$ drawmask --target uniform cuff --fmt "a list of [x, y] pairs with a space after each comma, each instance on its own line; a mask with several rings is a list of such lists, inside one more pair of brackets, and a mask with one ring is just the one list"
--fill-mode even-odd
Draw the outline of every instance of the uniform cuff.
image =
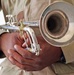
[[70, 63], [74, 62], [74, 42], [73, 42], [67, 46], [63, 47], [62, 46], [62, 51], [64, 55], [66, 62], [66, 63]]

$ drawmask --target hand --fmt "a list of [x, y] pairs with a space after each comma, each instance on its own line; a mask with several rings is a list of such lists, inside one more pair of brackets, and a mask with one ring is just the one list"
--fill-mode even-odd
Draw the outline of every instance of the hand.
[[11, 52], [13, 51], [13, 53], [17, 53], [14, 48], [15, 43], [16, 44], [20, 46], [21, 48], [23, 41], [23, 40], [20, 36], [18, 32], [14, 33], [5, 33], [0, 36], [0, 43], [1, 47], [0, 47], [3, 52], [8, 59], [14, 64], [11, 60], [10, 57], [11, 59], [11, 55], [8, 53]]
[[[41, 49], [40, 54], [41, 55], [37, 56], [34, 54], [25, 49], [20, 47], [19, 45], [15, 45], [15, 50], [18, 51], [16, 52], [22, 56], [20, 58], [18, 54], [17, 57], [18, 55], [17, 59], [14, 57], [16, 57], [16, 56], [15, 52], [14, 55], [13, 52], [10, 52], [11, 55], [13, 55], [12, 58], [11, 57], [12, 60], [15, 64], [16, 65], [20, 68], [28, 71], [36, 71], [41, 70], [46, 67], [51, 65], [52, 64], [56, 62], [60, 59], [61, 53], [62, 53], [61, 48], [57, 47], [55, 47], [49, 44], [40, 36], [38, 37], [37, 38], [39, 43], [42, 50]], [[26, 47], [25, 44], [24, 47]], [[24, 61], [23, 59], [24, 57]], [[15, 62], [15, 58], [16, 60]]]

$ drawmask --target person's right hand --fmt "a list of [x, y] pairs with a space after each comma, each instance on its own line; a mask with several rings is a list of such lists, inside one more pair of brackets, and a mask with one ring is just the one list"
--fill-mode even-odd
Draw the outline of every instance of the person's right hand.
[[[21, 40], [20, 42], [18, 37], [18, 39], [14, 39], [15, 37], [15, 36], [13, 36], [13, 40], [12, 38], [9, 42], [11, 43], [10, 46], [10, 47], [7, 46], [9, 45], [5, 44], [4, 46], [6, 49], [4, 49], [8, 51], [5, 52], [3, 49], [4, 52], [8, 54], [8, 59], [15, 65], [24, 70], [31, 71], [39, 71], [43, 69], [48, 66], [49, 66], [54, 63], [58, 61], [59, 61], [60, 58], [62, 53], [61, 48], [53, 46], [47, 43], [42, 37], [43, 36], [39, 36], [37, 37], [38, 41], [39, 45], [40, 43], [41, 52], [40, 50], [40, 54], [41, 55], [37, 56], [26, 49], [26, 45], [23, 43], [21, 42], [23, 42], [21, 38], [20, 40]], [[13, 34], [17, 36], [16, 37], [18, 36], [20, 35]], [[7, 44], [7, 41], [5, 39], [4, 43], [6, 41]], [[13, 42], [11, 42], [11, 40], [15, 41]], [[8, 50], [8, 48], [10, 48], [10, 50]], [[7, 47], [5, 47], [6, 45]]]
[[26, 46], [22, 47], [24, 40], [23, 42], [23, 38], [20, 37], [19, 33], [5, 33], [7, 34], [3, 34], [1, 37], [1, 48], [4, 53], [11, 62], [15, 65], [24, 70], [31, 71], [37, 71], [41, 70], [46, 67], [51, 65], [52, 64], [56, 62], [60, 59], [62, 51], [61, 52], [61, 48], [55, 47], [47, 43], [42, 37], [38, 37], [38, 41], [42, 50], [41, 49], [40, 54], [41, 55], [37, 56], [29, 51], [27, 49], [26, 51]]

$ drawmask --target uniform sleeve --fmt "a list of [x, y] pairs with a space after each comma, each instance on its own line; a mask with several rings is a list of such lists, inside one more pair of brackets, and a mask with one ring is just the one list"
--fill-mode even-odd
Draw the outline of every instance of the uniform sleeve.
[[0, 29], [0, 35], [5, 32], [8, 32], [2, 29]]
[[74, 62], [74, 42], [69, 45], [64, 47], [62, 47], [62, 49], [63, 53], [67, 64], [68, 63]]
[[[66, 63], [70, 63], [74, 62], [74, 42], [69, 45], [64, 47], [62, 47], [62, 49], [63, 53], [66, 61]], [[70, 3], [74, 5], [74, 0], [62, 0], [69, 3]]]
[[[69, 45], [64, 47], [62, 47], [62, 51], [66, 61], [66, 63], [70, 63], [74, 62], [74, 42]], [[70, 3], [74, 5], [74, 0], [51, 0], [51, 3], [57, 1], [64, 1]]]

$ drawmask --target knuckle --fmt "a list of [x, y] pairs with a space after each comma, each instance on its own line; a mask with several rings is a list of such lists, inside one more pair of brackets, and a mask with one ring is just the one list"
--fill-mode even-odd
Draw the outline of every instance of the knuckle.
[[25, 57], [24, 58], [28, 55], [26, 51], [24, 50], [21, 55], [23, 56], [21, 57]]
[[27, 53], [24, 53], [21, 55], [25, 58], [32, 58], [30, 53], [28, 51]]
[[22, 52], [22, 56], [25, 58], [26, 55], [23, 53]]
[[22, 64], [24, 64], [24, 61], [21, 57], [20, 62]]
[[23, 64], [24, 63], [24, 59], [21, 57], [20, 57], [17, 59], [20, 64]]

